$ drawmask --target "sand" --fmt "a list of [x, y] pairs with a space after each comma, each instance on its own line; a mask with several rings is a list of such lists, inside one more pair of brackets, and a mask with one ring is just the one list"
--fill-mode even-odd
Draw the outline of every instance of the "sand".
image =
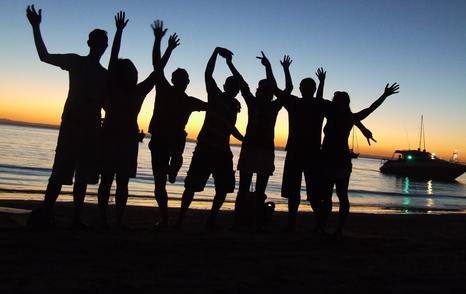
[[[153, 226], [157, 212], [156, 208], [129, 206], [125, 220], [131, 229], [123, 231], [114, 228], [107, 231], [97, 229], [97, 206], [88, 203], [85, 208], [85, 219], [94, 229], [83, 231], [69, 230], [71, 203], [61, 202], [56, 206], [57, 226], [53, 230], [41, 232], [28, 231], [22, 224], [27, 216], [21, 212], [0, 212], [0, 280], [0, 293], [255, 293], [260, 292], [281, 293], [377, 292], [403, 293], [417, 291], [432, 293], [443, 292], [466, 293], [466, 214], [429, 215], [425, 214], [396, 215], [378, 214], [351, 214], [344, 238], [321, 237], [312, 233], [313, 220], [310, 213], [299, 214], [299, 231], [292, 233], [279, 233], [286, 220], [286, 213], [277, 213], [268, 232], [263, 233], [222, 231], [210, 234], [202, 229], [207, 210], [190, 210], [184, 231], [154, 232]], [[36, 201], [0, 201], [0, 206], [27, 210], [38, 206]], [[218, 221], [227, 228], [232, 222], [232, 211], [222, 211]], [[170, 210], [171, 215], [176, 215], [175, 209]]]

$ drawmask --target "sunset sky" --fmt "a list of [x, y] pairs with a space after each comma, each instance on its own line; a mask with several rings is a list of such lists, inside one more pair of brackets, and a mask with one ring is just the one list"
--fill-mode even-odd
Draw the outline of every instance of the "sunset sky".
[[[330, 99], [335, 90], [349, 91], [352, 110], [357, 111], [370, 105], [382, 92], [386, 82], [399, 82], [400, 93], [391, 97], [363, 123], [372, 130], [378, 143], [370, 147], [359, 137], [360, 152], [390, 156], [394, 149], [418, 148], [420, 116], [424, 114], [427, 150], [449, 159], [454, 150], [458, 150], [461, 161], [466, 159], [466, 1], [376, 1], [165, 1], [37, 1], [19, 1], [1, 1], [0, 35], [2, 39], [0, 75], [0, 118], [58, 124], [69, 86], [67, 72], [39, 61], [33, 42], [32, 31], [25, 15], [27, 4], [42, 8], [42, 33], [49, 52], [88, 54], [87, 35], [94, 27], [107, 30], [111, 45], [115, 31], [113, 16], [118, 10], [125, 10], [130, 21], [124, 32], [120, 56], [132, 59], [139, 71], [139, 79], [145, 78], [152, 70], [151, 55], [153, 35], [150, 25], [155, 19], [163, 20], [171, 33], [178, 32], [182, 44], [175, 50], [165, 70], [167, 78], [176, 67], [186, 68], [190, 75], [188, 94], [207, 100], [203, 76], [207, 60], [216, 46], [228, 47], [234, 54], [234, 61], [253, 91], [265, 74], [263, 68], [255, 57], [263, 50], [271, 61], [279, 86], [284, 87], [283, 73], [279, 61], [285, 53], [293, 58], [291, 69], [294, 86], [293, 94], [299, 95], [299, 83], [302, 78], [314, 76], [316, 68], [322, 66], [328, 71], [324, 97]], [[286, 140], [288, 131], [286, 110], [281, 110], [276, 127], [276, 144], [281, 147]], [[151, 92], [146, 99], [139, 117], [140, 126], [146, 131], [153, 109], [155, 92]], [[203, 122], [203, 114], [191, 115], [187, 129], [190, 137], [195, 137]], [[218, 59], [215, 76], [220, 87], [229, 73], [222, 59]], [[247, 121], [246, 107], [242, 98], [237, 96], [244, 106], [238, 121], [238, 128], [244, 133]], [[101, 61], [107, 68], [110, 51], [110, 46]]]

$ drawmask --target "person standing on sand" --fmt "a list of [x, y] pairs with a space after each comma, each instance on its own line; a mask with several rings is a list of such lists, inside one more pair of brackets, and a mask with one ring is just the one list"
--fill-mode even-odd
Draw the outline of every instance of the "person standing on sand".
[[352, 166], [350, 152], [348, 144], [348, 138], [355, 123], [364, 120], [384, 102], [386, 98], [394, 94], [398, 93], [399, 86], [396, 82], [391, 85], [387, 84], [382, 95], [369, 107], [353, 114], [350, 108], [350, 98], [347, 92], [338, 91], [334, 93], [332, 104], [326, 111], [325, 116], [327, 120], [324, 130], [324, 138], [322, 146], [322, 157], [325, 163], [322, 190], [324, 221], [323, 225], [330, 214], [332, 209], [332, 201], [333, 187], [335, 186], [337, 196], [339, 200], [339, 210], [338, 225], [335, 234], [340, 236], [349, 213], [350, 205], [348, 197], [348, 189]]
[[185, 127], [189, 119], [190, 115], [193, 111], [205, 111], [207, 108], [207, 103], [194, 97], [188, 96], [185, 92], [190, 81], [187, 71], [178, 67], [172, 74], [172, 86], [164, 76], [164, 68], [172, 52], [179, 44], [178, 36], [174, 34], [171, 36], [162, 60], [160, 56], [160, 49], [161, 41], [167, 30], [163, 28], [163, 22], [156, 20], [152, 26], [155, 37], [153, 51], [153, 62], [154, 68], [158, 73], [156, 76], [156, 96], [153, 114], [149, 127], [149, 131], [152, 135], [149, 147], [151, 152], [152, 164], [155, 186], [154, 194], [160, 210], [160, 220], [156, 223], [156, 228], [165, 229], [168, 225], [168, 198], [166, 187], [167, 175], [171, 183], [175, 183], [177, 174], [182, 165], [183, 160], [182, 155], [185, 147], [186, 137]]
[[74, 176], [73, 194], [74, 210], [73, 226], [78, 228], [83, 226], [81, 219], [81, 213], [88, 184], [96, 184], [98, 180], [98, 169], [97, 165], [98, 141], [101, 119], [101, 105], [106, 91], [107, 71], [99, 62], [108, 45], [108, 39], [105, 31], [98, 29], [91, 31], [87, 43], [90, 49], [89, 53], [86, 57], [75, 54], [49, 54], [41, 35], [40, 26], [42, 16], [40, 8], [37, 13], [33, 5], [27, 7], [26, 13], [33, 30], [34, 42], [41, 61], [61, 68], [69, 72], [69, 90], [62, 117], [52, 172], [46, 191], [43, 207], [40, 211], [40, 221], [32, 215], [30, 221], [32, 225], [47, 227], [53, 223], [53, 208], [63, 185], [72, 185]]
[[128, 187], [129, 179], [136, 176], [139, 139], [139, 130], [137, 118], [143, 102], [146, 96], [154, 87], [157, 71], [153, 72], [143, 81], [137, 84], [138, 72], [131, 60], [118, 58], [123, 31], [128, 21], [125, 17], [125, 13], [120, 11], [115, 17], [116, 31], [113, 43], [108, 70], [108, 78], [109, 76], [107, 95], [104, 105], [105, 113], [102, 129], [101, 160], [101, 181], [98, 192], [98, 203], [103, 227], [107, 227], [107, 210], [111, 187], [115, 176], [117, 185], [115, 198], [116, 206], [116, 218], [117, 226], [122, 227], [122, 219], [128, 196]]
[[[266, 196], [265, 193], [269, 178], [273, 173], [275, 169], [274, 162], [274, 132], [277, 115], [282, 106], [281, 100], [275, 100], [272, 101], [276, 84], [272, 71], [271, 64], [262, 51], [262, 56], [256, 58], [260, 59], [266, 70], [266, 79], [259, 81], [255, 96], [251, 93], [248, 85], [234, 66], [230, 59], [227, 59], [227, 63], [232, 73], [240, 82], [241, 93], [248, 107], [248, 122], [238, 162], [238, 169], [240, 172], [240, 178], [239, 189], [235, 203], [235, 227], [246, 225], [245, 221], [248, 213], [247, 203], [252, 203], [253, 213], [253, 219], [256, 225], [260, 226], [262, 221], [260, 217]], [[254, 172], [257, 174], [255, 192], [252, 194], [248, 194]], [[284, 61], [291, 63], [290, 57], [285, 56]], [[250, 195], [254, 198], [249, 200]]]
[[235, 98], [239, 91], [239, 81], [234, 75], [227, 78], [223, 87], [224, 93], [219, 89], [213, 77], [217, 56], [219, 55], [226, 58], [227, 62], [231, 62], [232, 54], [230, 51], [224, 48], [217, 47], [214, 51], [207, 64], [205, 72], [205, 80], [209, 107], [201, 130], [197, 139], [197, 144], [193, 153], [192, 160], [185, 181], [185, 190], [182, 197], [182, 202], [179, 217], [175, 227], [180, 230], [187, 211], [193, 199], [195, 192], [202, 192], [211, 173], [215, 181], [215, 194], [210, 214], [206, 224], [207, 230], [213, 230], [217, 229], [215, 222], [218, 212], [223, 204], [227, 194], [233, 192], [235, 187], [235, 173], [233, 169], [233, 156], [230, 147], [230, 135], [232, 135], [241, 141], [243, 137], [235, 127], [236, 119], [241, 107], [239, 101]]
[[[320, 153], [321, 145], [321, 134], [324, 115], [331, 102], [322, 98], [326, 74], [323, 68], [319, 68], [316, 73], [319, 80], [319, 85], [315, 99], [316, 83], [312, 78], [306, 78], [301, 81], [299, 89], [302, 95], [302, 99], [277, 89], [277, 96], [282, 102], [285, 108], [288, 112], [289, 122], [289, 133], [286, 148], [287, 152], [284, 167], [281, 193], [283, 197], [288, 199], [288, 223], [284, 230], [287, 231], [294, 231], [298, 209], [300, 202], [300, 195], [302, 176], [303, 172], [306, 184], [307, 199], [311, 204], [316, 220], [316, 230], [321, 231], [322, 217], [322, 200], [317, 196], [321, 195], [320, 191], [319, 193], [322, 169], [322, 165]], [[291, 79], [289, 71], [289, 67], [290, 63], [282, 63], [284, 70], [287, 84], [285, 89], [292, 89]], [[359, 122], [354, 123], [358, 126], [366, 137], [372, 137], [372, 134]]]

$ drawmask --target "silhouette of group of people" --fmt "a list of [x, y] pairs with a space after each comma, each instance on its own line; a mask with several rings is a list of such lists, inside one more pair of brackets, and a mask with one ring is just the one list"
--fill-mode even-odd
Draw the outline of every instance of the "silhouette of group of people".
[[[307, 196], [315, 215], [317, 232], [323, 232], [332, 209], [332, 197], [334, 186], [339, 200], [339, 221], [336, 233], [341, 233], [349, 212], [348, 187], [352, 167], [348, 139], [352, 126], [356, 125], [370, 142], [372, 134], [361, 122], [391, 95], [398, 92], [399, 86], [387, 84], [382, 95], [369, 107], [356, 113], [351, 112], [349, 95], [345, 92], [335, 92], [332, 101], [322, 99], [326, 73], [321, 67], [316, 72], [319, 82], [318, 89], [313, 78], [303, 78], [299, 87], [302, 97], [292, 95], [293, 84], [290, 72], [291, 58], [287, 55], [281, 60], [286, 82], [285, 89], [279, 89], [275, 80], [270, 62], [263, 52], [257, 57], [265, 68], [266, 78], [259, 81], [255, 95], [233, 63], [233, 52], [217, 46], [209, 59], [205, 71], [207, 102], [188, 95], [186, 90], [190, 80], [186, 69], [178, 68], [172, 74], [170, 83], [165, 76], [164, 69], [172, 53], [181, 43], [176, 33], [169, 36], [167, 49], [161, 55], [161, 43], [167, 31], [162, 21], [157, 20], [152, 25], [154, 40], [152, 56], [153, 72], [138, 84], [138, 71], [130, 59], [121, 59], [119, 54], [123, 32], [129, 21], [123, 11], [115, 15], [116, 31], [107, 70], [99, 62], [108, 45], [107, 33], [99, 28], [90, 32], [87, 43], [90, 49], [88, 56], [49, 53], [42, 38], [40, 28], [42, 13], [33, 6], [27, 6], [27, 17], [32, 27], [35, 45], [41, 61], [60, 67], [69, 72], [69, 92], [64, 108], [53, 166], [42, 207], [31, 214], [31, 224], [48, 227], [53, 223], [53, 208], [63, 185], [73, 184], [74, 213], [73, 226], [82, 228], [81, 213], [88, 184], [97, 184], [100, 176], [98, 200], [102, 225], [107, 226], [107, 210], [112, 182], [116, 178], [115, 206], [117, 226], [121, 226], [128, 195], [128, 181], [136, 176], [138, 149], [141, 134], [136, 120], [145, 97], [155, 86], [156, 98], [149, 130], [151, 137], [149, 145], [155, 186], [154, 193], [160, 212], [160, 218], [156, 225], [159, 230], [168, 228], [168, 197], [165, 182], [174, 183], [183, 162], [183, 153], [187, 135], [185, 128], [191, 113], [195, 111], [206, 111], [205, 117], [185, 180], [185, 190], [182, 196], [181, 208], [174, 227], [180, 229], [196, 192], [203, 190], [209, 177], [214, 176], [215, 194], [206, 229], [217, 229], [216, 218], [227, 194], [235, 191], [235, 173], [230, 143], [230, 135], [243, 142], [237, 167], [239, 171], [239, 188], [235, 203], [235, 228], [251, 226], [261, 229], [274, 206], [265, 204], [267, 183], [274, 170], [274, 131], [278, 112], [283, 107], [288, 111], [289, 129], [282, 185], [282, 196], [288, 199], [288, 223], [284, 230], [294, 231], [300, 199], [301, 181], [304, 173]], [[224, 59], [231, 72], [221, 90], [212, 76], [219, 56]], [[242, 105], [236, 98], [240, 91], [247, 106], [248, 122], [244, 137], [235, 126]], [[250, 191], [253, 174], [257, 175], [254, 193]], [[321, 136], [324, 118], [326, 118], [323, 143]], [[101, 108], [105, 109], [105, 118], [101, 121]]]

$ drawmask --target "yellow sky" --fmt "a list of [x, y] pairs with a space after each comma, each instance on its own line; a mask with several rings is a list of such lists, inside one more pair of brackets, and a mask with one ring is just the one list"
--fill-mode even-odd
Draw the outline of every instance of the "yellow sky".
[[[39, 123], [59, 124], [67, 90], [67, 81], [61, 76], [51, 80], [48, 76], [46, 84], [37, 78], [33, 81], [28, 82], [29, 88], [24, 88], [18, 83], [3, 84], [0, 90], [0, 118]], [[409, 136], [405, 132], [385, 123], [375, 115], [364, 122], [373, 132], [378, 142], [369, 147], [361, 134], [358, 132], [359, 152], [362, 153], [390, 157], [395, 149], [418, 148], [418, 122], [413, 123]], [[456, 134], [449, 132], [444, 132], [441, 127], [434, 125], [427, 129], [427, 149], [448, 160], [455, 149], [461, 149], [461, 142]], [[276, 146], [285, 146], [288, 130], [288, 120], [286, 111], [282, 110], [279, 114], [275, 130]], [[146, 98], [139, 117], [139, 124], [141, 128], [147, 131], [153, 108], [155, 92], [151, 92]], [[204, 113], [193, 113], [186, 128], [189, 138], [195, 138], [202, 125], [204, 117]], [[247, 112], [244, 104], [242, 110], [238, 117], [237, 127], [244, 134], [247, 122]], [[197, 97], [203, 97], [199, 88], [194, 90], [198, 93]], [[51, 91], [50, 84], [58, 85]], [[239, 143], [233, 137], [232, 143]], [[460, 151], [460, 161], [464, 158]]]

